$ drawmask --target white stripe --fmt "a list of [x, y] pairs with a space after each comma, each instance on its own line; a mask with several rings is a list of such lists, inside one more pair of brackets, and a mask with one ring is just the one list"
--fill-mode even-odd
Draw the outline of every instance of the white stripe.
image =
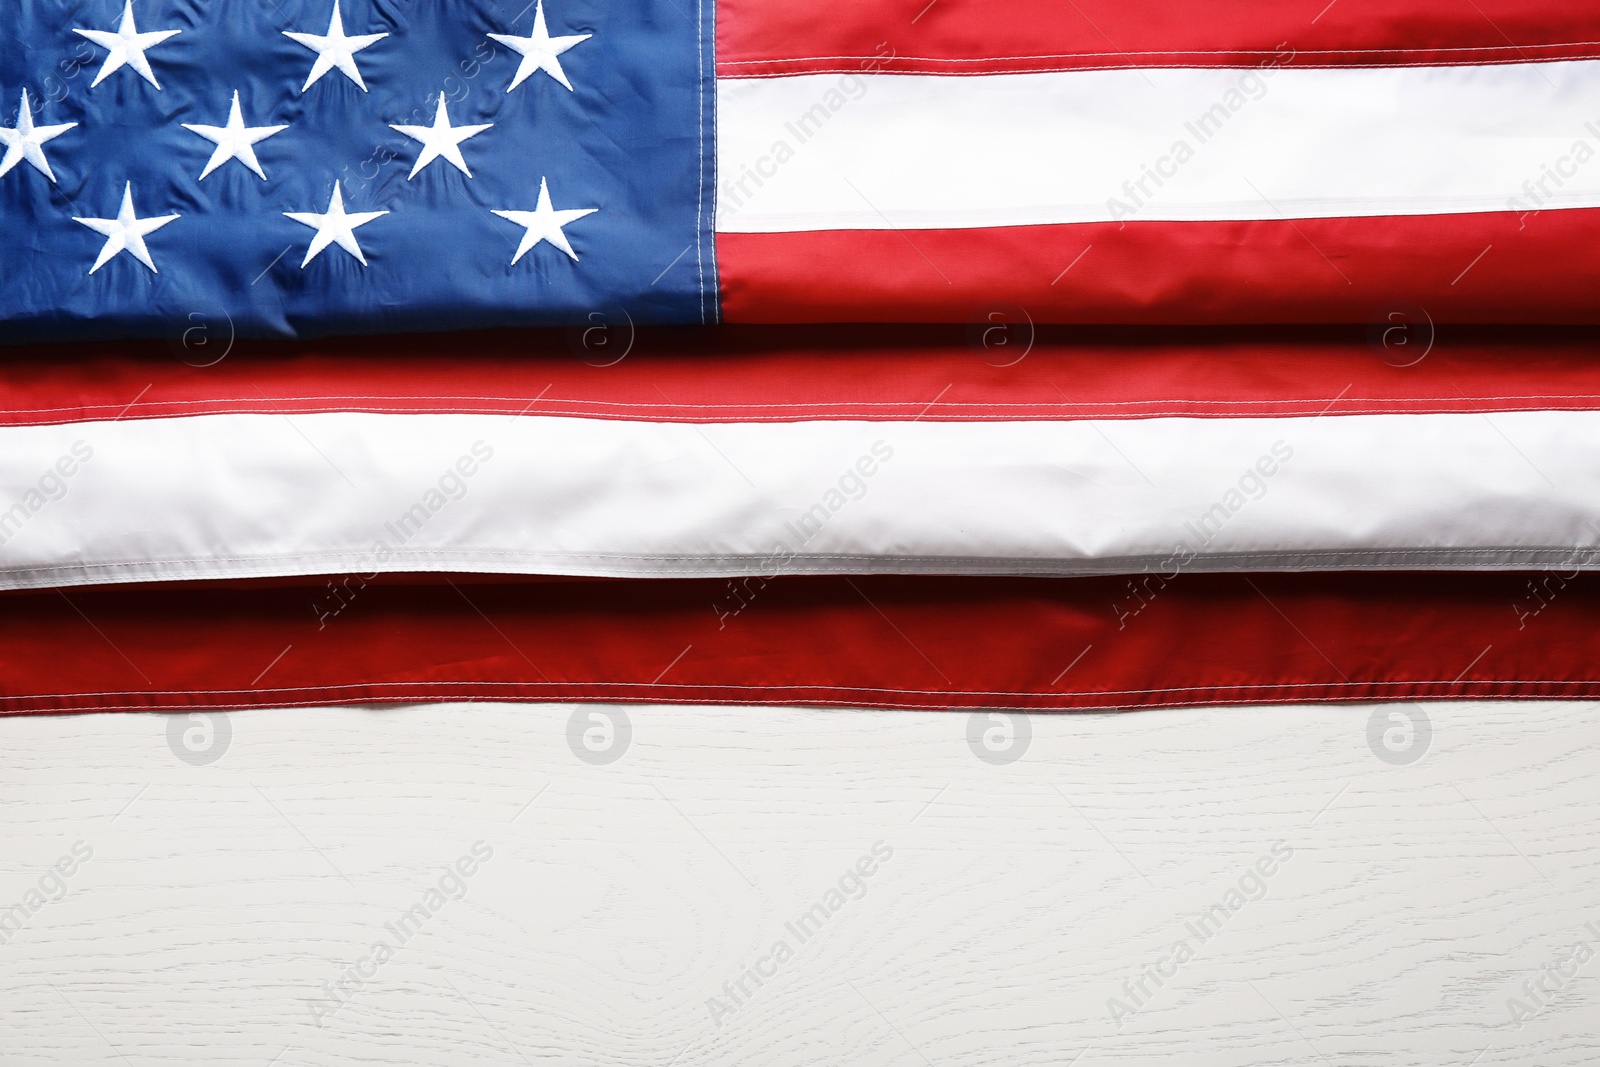
[[[781, 571], [1070, 574], [1158, 569], [1185, 545], [1200, 558], [1181, 569], [1290, 569], [1337, 566], [1494, 568], [1554, 565], [1600, 544], [1600, 411], [1260, 419], [1165, 418], [1118, 422], [818, 422], [694, 425], [543, 417], [373, 414], [228, 415], [12, 428], [0, 432], [0, 588], [152, 579], [415, 570], [612, 575], [714, 575]], [[94, 454], [70, 476], [48, 475], [79, 441]]]
[[1428, 214], [1600, 205], [1600, 60], [1478, 66], [1345, 68], [1139, 69], [966, 76], [857, 74], [721, 80], [718, 84], [719, 231], [770, 232], [829, 229], [956, 228], [1136, 219], [1185, 221]]

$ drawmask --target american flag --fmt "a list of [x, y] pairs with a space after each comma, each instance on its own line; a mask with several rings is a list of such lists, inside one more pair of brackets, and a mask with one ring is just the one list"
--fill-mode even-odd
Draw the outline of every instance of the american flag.
[[1016, 708], [1600, 694], [1600, 599], [1584, 580], [1600, 552], [1600, 298], [1600, 16], [1554, 0], [1171, 2], [672, 0], [266, 0], [13, 0], [0, 50], [0, 360], [0, 712], [155, 709], [443, 699], [618, 700]]

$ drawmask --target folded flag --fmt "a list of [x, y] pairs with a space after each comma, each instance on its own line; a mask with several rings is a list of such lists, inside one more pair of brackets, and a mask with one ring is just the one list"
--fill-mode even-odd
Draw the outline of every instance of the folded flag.
[[0, 497], [0, 589], [134, 581], [433, 571], [628, 577], [870, 573], [1072, 575], [1321, 569], [1521, 569], [1593, 564], [1600, 551], [1600, 369], [1586, 334], [1446, 334], [1415, 367], [1389, 366], [1362, 330], [1098, 333], [1040, 328], [1024, 350], [986, 349], [962, 327], [818, 327], [638, 331], [622, 361], [599, 367], [571, 355], [563, 332], [416, 336], [355, 342], [244, 343], [212, 368], [186, 366], [163, 344], [33, 349], [10, 360], [10, 402], [0, 416], [0, 455], [10, 496]]
[[138, 711], [466, 700], [820, 705], [922, 709], [1101, 709], [1338, 701], [1405, 701], [1451, 699], [1600, 699], [1600, 594], [1571, 568], [1540, 572], [1214, 574], [1077, 578], [790, 575], [775, 578], [584, 580], [465, 575], [163, 583], [0, 594], [0, 715], [44, 711]]
[[[1554, 0], [1187, 0], [847, 0], [824, 10], [795, 0], [423, 0], [13, 0], [0, 62], [0, 713], [424, 699], [661, 700], [1044, 708], [1262, 701], [1600, 696], [1598, 601], [1583, 580], [1600, 560], [1600, 299], [1600, 14]], [[63, 679], [61, 650], [89, 648], [91, 664]]]
[[1019, 350], [986, 348], [962, 326], [643, 329], [634, 336], [530, 331], [328, 342], [240, 342], [210, 367], [189, 366], [162, 342], [13, 350], [0, 422], [0, 711], [137, 710], [454, 699], [806, 703], [924, 708], [1092, 708], [1315, 700], [1600, 697], [1600, 599], [1589, 582], [1600, 544], [1600, 371], [1589, 332], [1443, 330], [1421, 360], [1370, 344], [1364, 330], [1041, 331]]

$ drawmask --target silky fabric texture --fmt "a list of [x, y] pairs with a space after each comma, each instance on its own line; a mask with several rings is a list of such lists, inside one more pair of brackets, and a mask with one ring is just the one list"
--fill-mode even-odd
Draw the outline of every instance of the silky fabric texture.
[[927, 0], [840, 0], [821, 18], [810, 0], [720, 0], [717, 66], [722, 77], [767, 77], [826, 71], [859, 72], [869, 62], [886, 71], [955, 74], [1148, 66], [1247, 66], [1290, 44], [1307, 64], [1333, 65], [1515, 62], [1598, 54], [1600, 10], [1562, 0], [1343, 0], [1331, 5], [1225, 0], [1075, 0], [1066, 10], [1054, 0], [993, 0], [980, 4], [927, 4]]
[[1508, 411], [1490, 417], [1473, 413], [1130, 420], [1107, 431], [1091, 420], [950, 422], [825, 420], [707, 425], [523, 415], [237, 414], [14, 427], [6, 429], [5, 490], [17, 503], [0, 517], [5, 553], [0, 588], [343, 572], [448, 571], [639, 576], [805, 573], [1075, 574], [1331, 568], [1506, 569], [1595, 564], [1600, 548], [1600, 411]]
[[[720, 81], [718, 154], [723, 183], [717, 223], [720, 232], [880, 229], [921, 230], [1137, 220], [1154, 222], [1450, 214], [1502, 211], [1519, 199], [1534, 207], [1522, 184], [1564, 153], [1599, 118], [1600, 60], [1442, 67], [1299, 68], [1288, 50], [1259, 65], [1240, 69], [1154, 69], [975, 75], [827, 74]], [[1547, 209], [1600, 207], [1600, 170], [1568, 163], [1569, 172], [1544, 200]], [[729, 189], [733, 176], [772, 153], [773, 159], [754, 180]], [[793, 156], [772, 150], [786, 136]]]
[[1396, 321], [1478, 324], [1600, 324], [1600, 300], [1590, 279], [1600, 275], [1600, 209], [1566, 209], [1524, 214], [1513, 211], [1474, 214], [1206, 222], [1126, 222], [913, 231], [871, 230], [717, 234], [726, 320], [741, 323], [860, 321], [1211, 325], [1351, 323], [1384, 327]]
[[200, 414], [333, 412], [552, 415], [689, 423], [855, 420], [875, 421], [1124, 420], [1158, 417], [1295, 416], [1543, 410], [1585, 411], [1600, 408], [1600, 369], [1593, 332], [1584, 329], [1439, 327], [1398, 314], [1371, 328], [1132, 329], [1037, 326], [1003, 319], [973, 327], [927, 324], [509, 331], [286, 341], [211, 340], [191, 351], [157, 342], [95, 343], [14, 349], [8, 353], [0, 427], [94, 421], [130, 421]]
[[[453, 700], [622, 701], [953, 709], [1082, 709], [1440, 699], [1600, 697], [1600, 596], [1593, 585], [1563, 574], [1237, 574], [1058, 579], [859, 576], [605, 581], [495, 578], [475, 575], [342, 575], [303, 581], [195, 583], [0, 594], [0, 713], [161, 710]], [[83, 654], [108, 641], [126, 656]]]

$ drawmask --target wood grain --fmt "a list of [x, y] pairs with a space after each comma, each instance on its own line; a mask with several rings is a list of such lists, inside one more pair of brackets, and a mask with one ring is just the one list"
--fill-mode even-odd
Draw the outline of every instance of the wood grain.
[[[569, 706], [462, 705], [234, 712], [226, 754], [204, 767], [177, 758], [162, 716], [94, 715], [0, 720], [0, 911], [20, 901], [78, 841], [94, 853], [0, 948], [0, 1065], [205, 1063], [297, 1067], [344, 1064], [855, 1065], [998, 1067], [1107, 1064], [1578, 1065], [1600, 1061], [1600, 956], [1550, 980], [1541, 1007], [1520, 988], [1581, 941], [1600, 946], [1600, 707], [1579, 702], [1430, 705], [1432, 747], [1416, 764], [1391, 767], [1368, 749], [1368, 707], [1270, 708], [1031, 716], [1032, 743], [1016, 763], [991, 766], [969, 749], [967, 714], [631, 707], [632, 745], [614, 764], [590, 766], [568, 747]], [[479, 840], [494, 854], [332, 1013], [319, 1018], [310, 1006]], [[804, 944], [787, 928], [878, 842], [893, 852]], [[1273, 846], [1294, 851], [1202, 945], [1185, 926], [1235, 886]], [[1183, 938], [1194, 954], [1118, 1022], [1107, 1005]], [[783, 939], [793, 952], [719, 1020], [708, 1005]], [[1507, 1010], [1514, 995], [1534, 1011], [1519, 1027]]]

